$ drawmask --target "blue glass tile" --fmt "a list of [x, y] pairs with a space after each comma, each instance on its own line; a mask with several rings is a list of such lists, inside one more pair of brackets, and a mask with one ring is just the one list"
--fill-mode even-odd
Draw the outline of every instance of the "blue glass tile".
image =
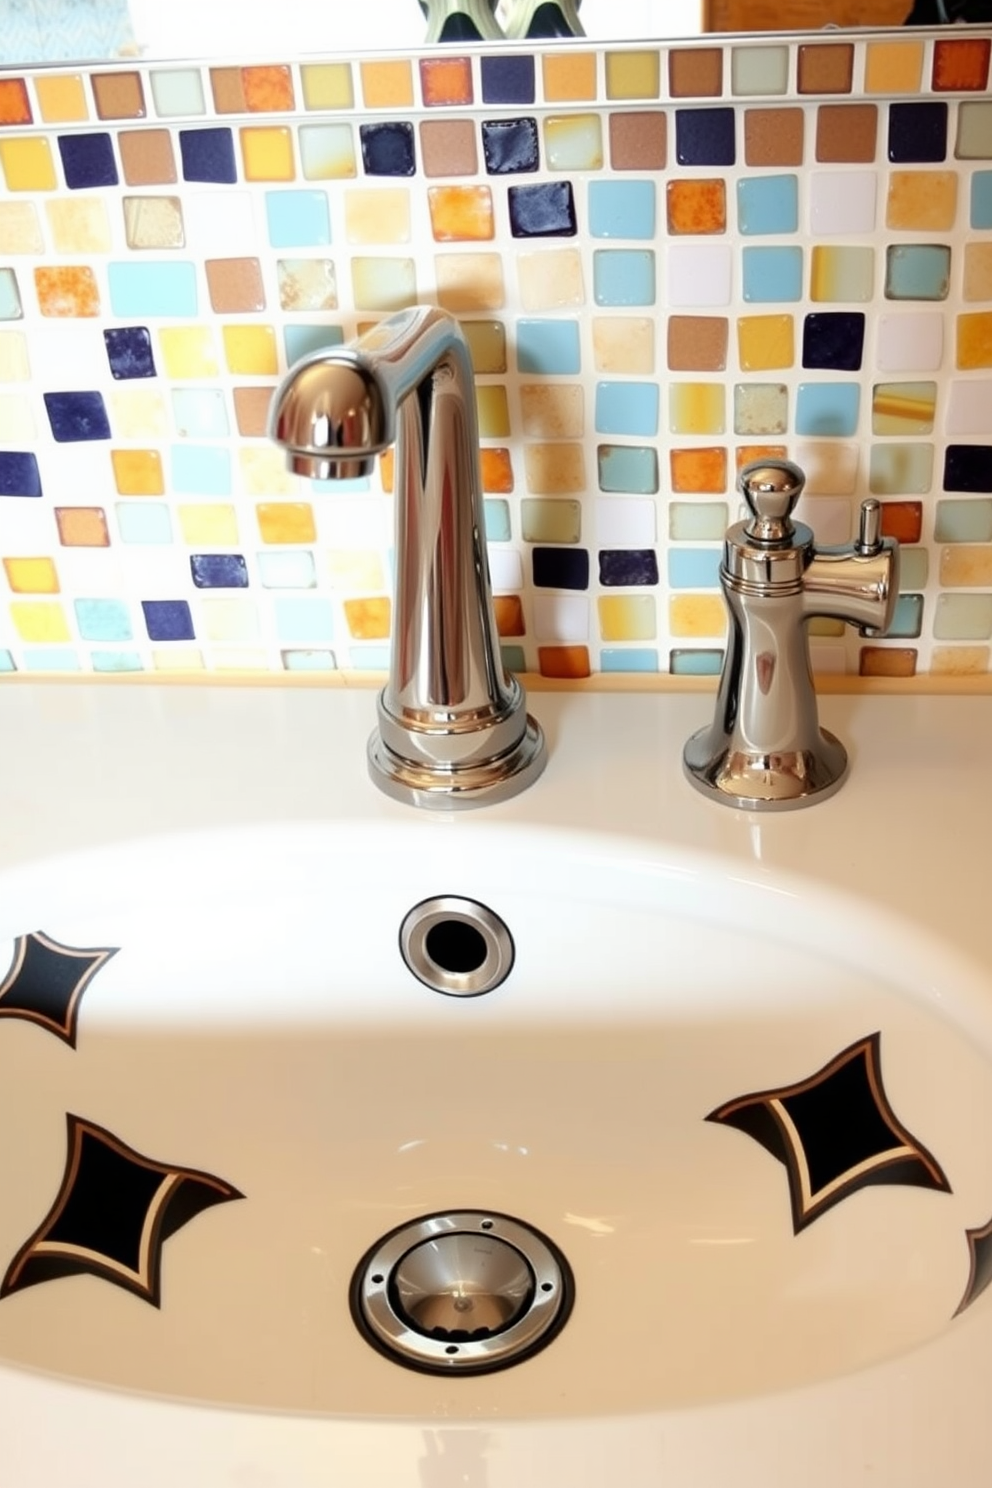
[[798, 385], [796, 402], [796, 433], [803, 435], [836, 436], [851, 436], [857, 432], [859, 409], [859, 386], [855, 383], [811, 383]]
[[487, 103], [513, 105], [533, 104], [536, 97], [534, 56], [495, 56], [483, 55], [481, 59], [481, 81], [483, 101]]
[[657, 451], [653, 447], [603, 444], [598, 447], [598, 484], [602, 491], [611, 493], [656, 494], [659, 488], [659, 477]]
[[110, 439], [111, 431], [102, 395], [95, 391], [73, 391], [43, 394], [53, 437], [58, 442], [78, 442]]
[[794, 174], [771, 176], [752, 176], [739, 179], [737, 185], [738, 230], [745, 235], [789, 234], [798, 231], [798, 178]]
[[595, 412], [595, 427], [598, 432], [619, 435], [653, 437], [658, 434], [659, 390], [657, 383], [621, 382], [599, 382], [596, 387]]
[[946, 157], [947, 143], [948, 109], [946, 102], [891, 103], [889, 109], [888, 153], [890, 161], [903, 163], [914, 162], [930, 163], [943, 161]]
[[681, 165], [707, 166], [732, 166], [735, 162], [735, 110], [731, 108], [701, 108], [697, 109], [676, 109], [676, 158]]
[[514, 174], [537, 171], [540, 163], [538, 128], [536, 119], [529, 117], [482, 122], [482, 134], [483, 154], [487, 172], [491, 174]]
[[412, 124], [398, 121], [359, 125], [361, 149], [366, 175], [401, 177], [413, 176], [416, 168], [414, 133]]
[[992, 446], [951, 444], [946, 448], [943, 483], [944, 490], [977, 493], [992, 493]]
[[484, 519], [486, 540], [492, 542], [509, 542], [512, 535], [509, 502], [498, 498], [484, 498]]
[[575, 590], [585, 590], [589, 588], [590, 566], [589, 554], [586, 549], [574, 547], [535, 547], [532, 552], [534, 584], [539, 587]]
[[390, 665], [390, 651], [388, 646], [380, 645], [364, 645], [358, 644], [351, 646], [351, 665], [357, 669], [386, 672]]
[[[344, 342], [344, 331], [340, 326], [307, 324], [305, 325], [287, 325], [284, 329], [284, 342], [288, 364], [291, 365], [300, 358], [318, 351], [325, 347], [340, 345]], [[335, 489], [340, 490], [339, 486], [335, 484]]]
[[654, 182], [637, 180], [593, 181], [589, 187], [589, 225], [592, 236], [602, 238], [651, 239], [655, 234], [656, 211], [656, 195]]
[[951, 248], [947, 245], [933, 244], [898, 244], [889, 246], [886, 251], [885, 295], [887, 299], [937, 301], [946, 299], [949, 290], [950, 278]]
[[936, 505], [935, 530], [934, 534], [936, 542], [945, 543], [959, 542], [987, 544], [992, 542], [992, 501], [967, 498], [963, 500], [938, 501]]
[[238, 178], [233, 138], [231, 129], [222, 127], [178, 131], [183, 178], [188, 181], [222, 184], [235, 184]]
[[257, 553], [258, 572], [263, 588], [303, 589], [315, 588], [317, 583], [316, 569], [313, 553], [306, 550], [270, 551]]
[[575, 236], [577, 229], [572, 183], [566, 180], [526, 186], [509, 187], [508, 202], [511, 233], [516, 238]]
[[659, 584], [659, 571], [656, 552], [653, 548], [633, 549], [600, 550], [599, 555], [599, 578], [603, 587], [652, 586]]
[[196, 316], [198, 307], [196, 268], [192, 262], [154, 262], [146, 263], [122, 261], [108, 263], [107, 270], [112, 312], [122, 318], [149, 316], [167, 318], [191, 318]]
[[111, 599], [78, 599], [73, 603], [79, 632], [82, 639], [92, 641], [125, 641], [133, 639], [133, 630], [128, 606], [119, 600]]
[[249, 584], [247, 565], [243, 556], [239, 554], [195, 554], [190, 556], [190, 565], [193, 582], [197, 588], [247, 588]]
[[138, 653], [130, 651], [115, 651], [93, 650], [90, 658], [93, 672], [103, 674], [134, 673], [144, 671], [142, 659]]
[[545, 375], [565, 375], [579, 373], [581, 365], [579, 323], [574, 320], [522, 319], [517, 322], [517, 361], [520, 372]]
[[327, 246], [331, 241], [331, 232], [327, 192], [308, 190], [286, 190], [265, 192], [265, 202], [269, 244], [276, 248]]
[[901, 594], [897, 600], [893, 619], [885, 635], [890, 638], [913, 638], [921, 636], [924, 604], [924, 597], [920, 594]]
[[77, 652], [69, 647], [44, 647], [26, 651], [23, 660], [24, 670], [33, 673], [45, 673], [78, 672], [82, 670]]
[[14, 320], [23, 318], [23, 309], [15, 272], [9, 268], [0, 268], [0, 320]]
[[42, 493], [41, 476], [36, 456], [33, 452], [0, 451], [0, 497], [40, 497]]
[[970, 222], [973, 229], [992, 229], [992, 171], [974, 171], [971, 182], [971, 193]]
[[176, 641], [193, 640], [195, 636], [189, 605], [185, 600], [150, 600], [141, 602], [149, 638], [153, 641]]
[[365, 493], [371, 489], [370, 479], [366, 477], [356, 477], [324, 481], [313, 479], [309, 481], [309, 487], [315, 493], [343, 496], [350, 494]]
[[272, 603], [278, 641], [291, 645], [307, 645], [325, 643], [333, 640], [334, 627], [332, 602], [324, 599], [312, 598], [278, 597]]
[[221, 446], [177, 445], [172, 447], [171, 458], [172, 489], [175, 494], [213, 496], [229, 495], [231, 491], [231, 462], [228, 448]]
[[118, 184], [118, 176], [110, 133], [58, 135], [58, 146], [62, 161], [66, 184], [71, 189], [90, 189]]
[[525, 649], [520, 644], [507, 643], [500, 646], [501, 659], [507, 671], [514, 673], [521, 673], [527, 670]]
[[802, 298], [803, 254], [801, 247], [745, 247], [742, 252], [743, 299], [751, 303], [795, 302]]
[[668, 579], [672, 589], [709, 589], [718, 587], [721, 558], [721, 550], [715, 547], [705, 549], [683, 548], [670, 548], [667, 557]]
[[11, 673], [16, 671], [16, 667], [11, 653], [5, 649], [0, 649], [0, 673]]
[[218, 389], [196, 387], [192, 388], [173, 388], [171, 394], [172, 411], [177, 433], [184, 438], [224, 438], [230, 433], [230, 429], [224, 393]]
[[600, 667], [604, 673], [656, 673], [659, 669], [659, 654], [656, 648], [632, 648], [603, 648], [600, 652]]
[[283, 668], [288, 671], [306, 672], [321, 671], [334, 671], [338, 667], [333, 651], [322, 649], [300, 649], [282, 651]]
[[118, 502], [116, 509], [118, 531], [124, 543], [136, 545], [167, 545], [172, 543], [173, 537], [170, 511], [165, 503], [143, 501]]
[[722, 650], [702, 649], [695, 650], [675, 649], [670, 652], [670, 671], [672, 675], [693, 676], [718, 676], [722, 669], [724, 654]]
[[122, 327], [104, 330], [103, 334], [111, 373], [114, 378], [119, 380], [155, 377], [156, 371], [150, 333], [146, 327]]
[[593, 251], [594, 298], [597, 304], [603, 306], [653, 306], [656, 298], [655, 255], [653, 250], [631, 250], [612, 249]]
[[802, 362], [803, 367], [848, 371], [860, 370], [862, 362], [865, 328], [865, 315], [860, 312], [813, 312], [804, 319]]

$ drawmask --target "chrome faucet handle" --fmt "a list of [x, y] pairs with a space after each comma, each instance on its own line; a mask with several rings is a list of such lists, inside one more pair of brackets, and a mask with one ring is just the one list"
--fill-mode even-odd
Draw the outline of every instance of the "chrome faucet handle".
[[759, 543], [791, 543], [795, 530], [791, 515], [802, 494], [805, 484], [805, 475], [800, 467], [786, 460], [755, 461], [743, 467], [739, 479], [739, 488], [751, 517], [744, 529], [748, 538]]
[[884, 546], [881, 531], [882, 508], [880, 502], [875, 498], [867, 498], [861, 502], [859, 521], [859, 532], [854, 544], [855, 551], [862, 557], [871, 557], [881, 552]]

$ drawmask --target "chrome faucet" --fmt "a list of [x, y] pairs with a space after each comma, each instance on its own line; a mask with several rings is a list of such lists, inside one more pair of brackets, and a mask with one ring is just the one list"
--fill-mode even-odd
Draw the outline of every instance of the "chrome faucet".
[[728, 610], [728, 638], [713, 724], [690, 737], [682, 758], [689, 782], [716, 800], [747, 810], [783, 810], [825, 799], [840, 787], [849, 765], [845, 748], [835, 736], [819, 726], [805, 621], [813, 617], [830, 617], [858, 627], [862, 636], [882, 636], [891, 625], [898, 592], [899, 544], [880, 535], [880, 502], [869, 498], [861, 504], [859, 534], [851, 546], [816, 548], [811, 529], [790, 516], [803, 490], [805, 476], [799, 467], [787, 461], [754, 462], [742, 469], [739, 484], [749, 516], [727, 532], [720, 578]]
[[499, 650], [487, 559], [474, 380], [468, 348], [456, 321], [443, 310], [424, 307], [398, 312], [349, 345], [329, 347], [306, 357], [292, 367], [274, 395], [268, 433], [285, 450], [291, 471], [321, 481], [370, 475], [378, 457], [395, 442], [396, 572], [390, 671], [378, 703], [378, 727], [369, 741], [368, 762], [373, 781], [390, 796], [418, 806], [448, 808], [486, 804], [513, 796], [537, 779], [547, 759], [541, 727], [526, 714], [523, 688], [504, 669]]

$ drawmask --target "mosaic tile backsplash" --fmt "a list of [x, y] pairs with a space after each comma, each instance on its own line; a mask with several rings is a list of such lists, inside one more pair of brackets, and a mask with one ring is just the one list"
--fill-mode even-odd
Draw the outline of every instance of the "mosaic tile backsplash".
[[391, 459], [371, 481], [321, 486], [289, 475], [264, 426], [276, 379], [301, 354], [350, 337], [400, 306], [435, 301], [462, 321], [475, 365], [496, 614], [509, 666], [553, 677], [718, 670], [725, 626], [717, 569], [739, 464], [771, 451], [795, 459], [809, 472], [802, 512], [821, 542], [849, 542], [864, 495], [881, 498], [885, 531], [904, 543], [902, 591], [892, 638], [868, 641], [820, 621], [813, 648], [819, 670], [873, 675], [989, 673], [992, 619], [992, 34], [973, 29], [596, 47], [583, 43], [223, 65], [147, 63], [0, 73], [0, 672], [377, 671], [387, 663], [392, 578]]

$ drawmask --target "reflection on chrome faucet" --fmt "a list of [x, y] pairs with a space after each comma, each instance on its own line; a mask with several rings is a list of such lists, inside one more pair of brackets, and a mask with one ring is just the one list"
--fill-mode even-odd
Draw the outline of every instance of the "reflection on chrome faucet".
[[547, 758], [541, 729], [526, 713], [523, 689], [504, 669], [499, 650], [488, 570], [473, 375], [467, 346], [455, 320], [442, 310], [425, 307], [396, 313], [350, 345], [322, 349], [293, 366], [274, 396], [269, 434], [285, 449], [291, 470], [320, 481], [368, 476], [380, 455], [395, 442], [396, 579], [390, 673], [378, 705], [378, 728], [368, 744], [372, 779], [392, 797], [420, 806], [448, 808], [484, 804], [514, 796], [539, 776]]
[[899, 545], [880, 533], [881, 506], [874, 498], [862, 502], [859, 535], [850, 547], [816, 548], [811, 528], [791, 519], [806, 478], [798, 467], [786, 461], [764, 461], [745, 466], [739, 485], [750, 515], [728, 531], [720, 575], [728, 610], [728, 637], [714, 723], [691, 737], [683, 753], [688, 780], [715, 800], [747, 809], [787, 809], [825, 798], [838, 789], [847, 771], [847, 754], [841, 742], [819, 726], [805, 621], [815, 616], [833, 618], [858, 627], [862, 635], [882, 635], [891, 624], [898, 592]]

